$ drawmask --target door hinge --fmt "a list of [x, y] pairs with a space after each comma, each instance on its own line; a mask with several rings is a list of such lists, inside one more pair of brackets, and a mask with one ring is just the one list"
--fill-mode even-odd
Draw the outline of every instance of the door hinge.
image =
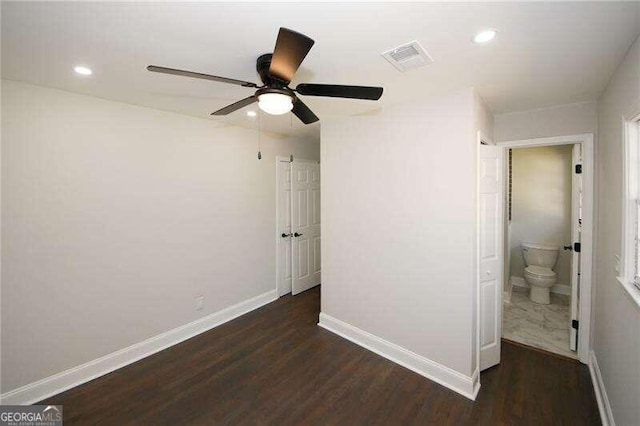
[[581, 252], [581, 244], [580, 242], [576, 242], [575, 244], [574, 242], [574, 252], [578, 253]]
[[578, 330], [579, 328], [579, 321], [577, 320], [572, 320], [572, 328]]
[[577, 174], [581, 174], [582, 172], [582, 165], [580, 164], [576, 164], [575, 167], [575, 173]]

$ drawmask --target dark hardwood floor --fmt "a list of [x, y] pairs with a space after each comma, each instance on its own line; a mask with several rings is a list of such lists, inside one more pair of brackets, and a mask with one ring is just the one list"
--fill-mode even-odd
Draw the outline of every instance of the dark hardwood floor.
[[503, 342], [502, 364], [482, 373], [480, 394], [474, 402], [327, 331], [317, 326], [320, 298], [319, 287], [297, 296], [288, 296], [224, 325], [119, 370], [41, 402], [45, 404], [64, 404], [64, 424], [270, 424], [403, 425], [408, 424], [497, 425], [582, 425], [601, 424], [587, 367], [576, 362], [551, 356]]

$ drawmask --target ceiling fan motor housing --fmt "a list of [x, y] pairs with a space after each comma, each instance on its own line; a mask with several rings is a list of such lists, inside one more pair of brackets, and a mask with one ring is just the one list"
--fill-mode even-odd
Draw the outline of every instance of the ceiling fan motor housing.
[[258, 97], [264, 94], [272, 93], [285, 95], [290, 97], [293, 99], [297, 98], [296, 97], [294, 93], [291, 89], [283, 87], [284, 88], [274, 87], [268, 87], [264, 88], [261, 88], [257, 90], [256, 89], [255, 96]]
[[272, 58], [272, 53], [267, 53], [269, 54], [264, 54], [258, 57], [256, 64], [256, 69], [263, 83], [268, 86], [272, 85], [276, 81], [270, 76], [269, 71], [270, 67]]

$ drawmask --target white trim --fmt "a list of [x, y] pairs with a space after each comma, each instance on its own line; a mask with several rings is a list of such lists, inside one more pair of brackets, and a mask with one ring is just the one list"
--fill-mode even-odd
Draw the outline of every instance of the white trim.
[[[282, 266], [280, 263], [280, 255], [279, 250], [281, 241], [281, 231], [279, 228], [280, 215], [279, 202], [279, 184], [280, 186], [279, 177], [279, 166], [281, 162], [290, 163], [290, 157], [276, 156], [275, 178], [276, 182], [275, 188], [276, 202], [275, 200], [276, 208], [276, 222], [275, 243], [276, 263], [275, 286], [276, 292], [279, 298], [281, 296], [280, 281], [279, 279], [280, 277], [279, 273]], [[287, 293], [283, 293], [283, 295]]]
[[557, 284], [552, 287], [550, 291], [553, 293], [561, 295], [565, 295], [570, 296], [571, 294], [571, 285]]
[[590, 351], [589, 364], [588, 362], [596, 398], [600, 414], [601, 421], [604, 426], [615, 426], [615, 423], [612, 410], [609, 401], [600, 370], [598, 365], [596, 356], [594, 351]]
[[488, 145], [496, 145], [492, 138], [489, 137], [480, 130], [478, 130], [477, 133], [477, 141], [478, 145], [482, 144], [482, 142], [484, 142]]
[[473, 391], [472, 395], [471, 400], [475, 401], [479, 392], [481, 386], [480, 381], [480, 370], [478, 365], [474, 371], [474, 372], [471, 377], [472, 387], [473, 385]]
[[590, 141], [593, 143], [593, 134], [579, 134], [575, 135], [557, 136], [552, 137], [529, 139], [507, 141], [497, 142], [496, 145], [510, 148], [544, 146], [565, 145], [585, 142]]
[[628, 297], [633, 306], [640, 310], [640, 291], [639, 291], [632, 287], [630, 283], [623, 278], [619, 276], [616, 278], [620, 285], [624, 294]]
[[112, 353], [29, 384], [23, 386], [0, 395], [0, 404], [7, 405], [22, 405], [31, 404], [87, 382], [161, 351], [218, 326], [265, 305], [277, 299], [277, 290], [271, 290], [267, 292], [214, 313], [202, 318]]
[[320, 161], [318, 160], [311, 160], [299, 158], [295, 158], [294, 156], [294, 161], [299, 162], [304, 162], [316, 164], [320, 164]]
[[582, 251], [580, 267], [580, 275], [581, 279], [580, 286], [579, 317], [580, 324], [578, 342], [578, 358], [582, 363], [587, 364], [589, 359], [590, 344], [592, 287], [593, 259], [594, 203], [594, 134], [579, 134], [541, 138], [498, 142], [497, 145], [506, 148], [563, 145], [582, 143], [583, 153], [582, 165], [584, 190], [583, 207], [583, 225], [581, 239]]
[[[562, 284], [556, 284], [549, 290], [553, 293], [563, 295], [571, 295], [571, 286]], [[525, 288], [527, 289], [530, 287], [524, 278], [521, 277], [511, 276], [509, 281], [510, 285], [521, 288]]]
[[476, 369], [471, 377], [465, 375], [383, 339], [342, 321], [320, 312], [319, 326], [400, 365], [413, 371], [458, 393], [474, 401], [480, 388], [478, 369]]
[[[638, 185], [638, 175], [640, 171], [637, 164], [640, 160], [640, 148], [637, 144], [640, 139], [638, 129], [640, 118], [640, 111], [635, 110], [622, 117], [623, 135], [623, 183], [622, 228], [621, 267], [619, 272], [621, 275], [616, 277], [624, 291], [636, 307], [640, 307], [640, 291], [634, 284], [635, 272], [634, 268], [635, 262], [635, 235], [628, 232], [630, 227], [635, 225], [635, 220], [632, 216], [636, 213], [636, 200], [640, 197]], [[630, 145], [632, 136], [635, 140], [636, 145]]]
[[481, 331], [481, 309], [480, 290], [481, 286], [480, 277], [480, 222], [480, 206], [479, 202], [480, 194], [480, 180], [478, 177], [479, 173], [480, 155], [481, 146], [483, 141], [488, 142], [484, 137], [485, 136], [481, 130], [478, 130], [476, 134], [476, 154], [475, 163], [476, 169], [474, 174], [476, 179], [475, 198], [475, 208], [476, 212], [475, 225], [476, 229], [475, 240], [475, 251], [476, 255], [475, 262], [475, 293], [476, 304], [475, 308], [476, 312], [475, 349], [475, 360], [476, 369], [480, 369], [481, 355], [481, 341], [480, 337]]
[[526, 280], [522, 277], [511, 276], [510, 279], [510, 285], [523, 288], [529, 288], [528, 283], [526, 283]]

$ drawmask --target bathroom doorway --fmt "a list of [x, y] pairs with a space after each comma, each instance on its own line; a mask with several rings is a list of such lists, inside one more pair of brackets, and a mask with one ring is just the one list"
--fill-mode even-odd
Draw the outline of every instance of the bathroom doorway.
[[572, 358], [577, 358], [578, 293], [581, 217], [582, 182], [581, 165], [581, 144], [575, 144], [509, 148], [506, 154], [507, 159], [506, 170], [507, 178], [505, 243], [509, 261], [505, 263], [506, 294], [503, 300], [503, 320], [502, 335], [505, 339]]
[[[593, 134], [505, 142], [479, 148], [479, 226], [478, 315], [479, 363], [482, 369], [499, 363], [499, 345], [487, 345], [493, 339], [486, 337], [495, 330], [504, 339], [588, 363], [589, 343], [593, 222]], [[487, 152], [497, 150], [502, 155], [496, 156], [503, 165], [498, 173], [493, 173], [504, 185], [499, 195], [503, 200], [501, 212], [496, 219], [483, 217], [490, 210], [485, 209], [487, 193], [482, 187]], [[493, 238], [498, 234], [502, 251], [494, 264], [502, 268], [502, 276], [497, 280], [503, 291], [487, 292], [487, 279], [483, 266], [488, 235]], [[501, 232], [493, 231], [497, 227]]]

